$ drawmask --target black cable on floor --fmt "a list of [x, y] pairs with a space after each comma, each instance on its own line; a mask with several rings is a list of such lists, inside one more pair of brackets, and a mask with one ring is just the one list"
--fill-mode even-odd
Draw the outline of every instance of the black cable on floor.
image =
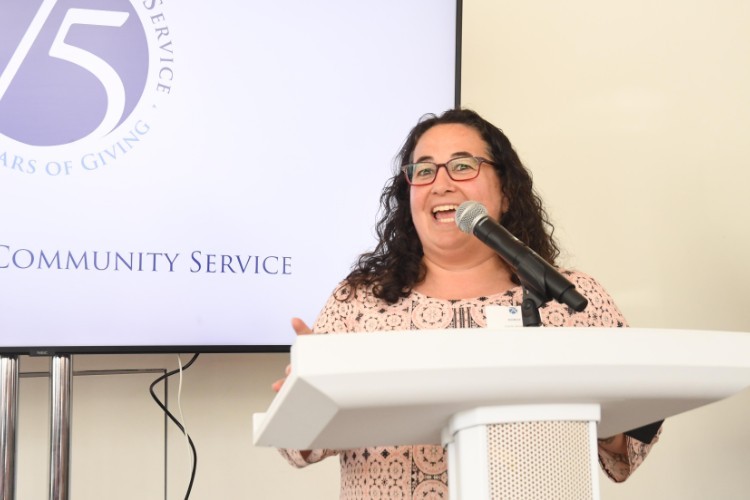
[[191, 359], [180, 369], [173, 370], [162, 375], [152, 382], [149, 390], [152, 397], [157, 404], [180, 430], [187, 438], [190, 446], [193, 460], [193, 464], [189, 484], [184, 499], [188, 500], [193, 486], [197, 468], [197, 452], [191, 437], [187, 433], [184, 427], [178, 420], [157, 397], [154, 391], [154, 387], [160, 382], [169, 378], [169, 377], [187, 369], [193, 364], [200, 354], [196, 352]]

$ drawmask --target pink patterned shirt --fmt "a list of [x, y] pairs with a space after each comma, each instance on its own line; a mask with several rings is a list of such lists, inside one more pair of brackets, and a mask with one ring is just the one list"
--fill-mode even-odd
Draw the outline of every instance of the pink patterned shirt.
[[[373, 331], [486, 327], [485, 307], [489, 305], [520, 306], [523, 300], [520, 286], [498, 294], [470, 299], [448, 300], [431, 298], [415, 291], [391, 305], [373, 295], [371, 289], [359, 288], [354, 290], [344, 282], [340, 285], [329, 299], [313, 327], [314, 333], [339, 333]], [[341, 466], [341, 500], [355, 500], [376, 498], [413, 499], [448, 499], [447, 458], [440, 444], [376, 447], [346, 450], [312, 450], [305, 459], [298, 450], [279, 450], [293, 466], [302, 467], [334, 455], [339, 455]], [[589, 276], [576, 271], [563, 271], [590, 303], [583, 312], [578, 313], [554, 301], [540, 308], [542, 323], [548, 327], [622, 327], [627, 326], [626, 321], [612, 299], [599, 283]], [[648, 445], [627, 436], [627, 456], [613, 455], [600, 448], [599, 459], [606, 474], [615, 481], [623, 481], [640, 465], [658, 438]]]

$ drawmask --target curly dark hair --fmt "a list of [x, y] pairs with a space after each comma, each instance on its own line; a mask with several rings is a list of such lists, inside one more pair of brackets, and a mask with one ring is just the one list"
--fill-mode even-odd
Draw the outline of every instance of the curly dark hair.
[[[432, 127], [442, 124], [464, 124], [477, 130], [488, 147], [494, 167], [501, 181], [502, 193], [508, 200], [508, 208], [501, 218], [500, 223], [513, 234], [553, 266], [560, 252], [553, 236], [554, 229], [549, 220], [540, 198], [533, 189], [531, 174], [523, 165], [508, 139], [502, 131], [470, 109], [451, 109], [438, 116], [432, 114], [423, 116], [409, 134], [397, 157], [393, 176], [386, 184], [380, 199], [380, 218], [375, 228], [379, 242], [374, 250], [361, 255], [344, 282], [354, 289], [361, 285], [373, 287], [373, 295], [390, 303], [394, 303], [411, 292], [414, 286], [423, 280], [426, 270], [422, 262], [423, 250], [411, 216], [409, 185], [401, 171], [402, 165], [413, 161], [412, 156], [417, 143], [423, 134]], [[520, 285], [517, 276], [512, 276], [513, 281]]]

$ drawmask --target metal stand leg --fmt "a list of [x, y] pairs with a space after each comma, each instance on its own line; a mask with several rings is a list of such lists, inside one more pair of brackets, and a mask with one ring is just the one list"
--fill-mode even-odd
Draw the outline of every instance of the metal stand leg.
[[70, 469], [70, 420], [72, 377], [72, 359], [70, 355], [54, 355], [51, 362], [51, 382], [50, 386], [51, 404], [51, 450], [50, 473], [50, 500], [68, 500], [70, 489], [69, 473]]
[[18, 358], [14, 356], [0, 356], [0, 500], [13, 500], [15, 496], [15, 488], [16, 476], [15, 472], [16, 452], [18, 393], [19, 375]]

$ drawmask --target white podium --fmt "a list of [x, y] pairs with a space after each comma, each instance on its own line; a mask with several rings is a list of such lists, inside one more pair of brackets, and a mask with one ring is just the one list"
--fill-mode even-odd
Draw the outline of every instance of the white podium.
[[448, 448], [451, 500], [472, 500], [495, 498], [599, 498], [596, 439], [633, 429], [733, 395], [750, 385], [750, 333], [671, 330], [588, 328], [522, 328], [496, 330], [480, 329], [427, 330], [299, 336], [291, 351], [292, 373], [266, 412], [254, 415], [254, 441], [256, 445], [298, 449], [331, 448], [442, 443]]

